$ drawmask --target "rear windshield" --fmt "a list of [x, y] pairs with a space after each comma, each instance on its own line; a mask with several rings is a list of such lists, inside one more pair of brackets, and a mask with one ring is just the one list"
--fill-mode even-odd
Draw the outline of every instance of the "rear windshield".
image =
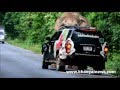
[[76, 31], [74, 31], [71, 38], [73, 41], [81, 44], [89, 44], [100, 45], [99, 38], [96, 34], [96, 36], [91, 33], [82, 32]]
[[0, 32], [0, 35], [3, 35], [3, 32]]

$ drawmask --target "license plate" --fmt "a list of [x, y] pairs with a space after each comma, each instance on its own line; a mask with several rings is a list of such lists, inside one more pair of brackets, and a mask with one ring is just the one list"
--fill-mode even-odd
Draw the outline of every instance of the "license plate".
[[83, 46], [83, 50], [86, 51], [92, 51], [92, 47]]

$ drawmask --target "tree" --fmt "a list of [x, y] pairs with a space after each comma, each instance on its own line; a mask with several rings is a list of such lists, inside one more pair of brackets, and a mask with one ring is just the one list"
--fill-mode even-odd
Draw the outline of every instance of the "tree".
[[[28, 41], [30, 43], [43, 43], [47, 35], [51, 36], [55, 31], [54, 28], [55, 22], [58, 16], [59, 16], [63, 13], [59, 12], [7, 12], [6, 14], [5, 12], [4, 22], [6, 29], [6, 30], [10, 37], [15, 38], [19, 38], [17, 39]], [[85, 16], [90, 22], [92, 26], [97, 27], [97, 30], [102, 32], [103, 36], [104, 34], [105, 40], [109, 43], [110, 47], [110, 50], [114, 50], [116, 51], [120, 49], [120, 28], [120, 22], [119, 24], [120, 18], [120, 12], [82, 12], [81, 14]]]

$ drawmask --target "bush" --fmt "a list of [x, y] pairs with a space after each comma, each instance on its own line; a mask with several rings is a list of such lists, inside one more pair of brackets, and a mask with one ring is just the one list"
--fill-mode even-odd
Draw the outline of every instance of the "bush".
[[106, 62], [106, 69], [108, 70], [112, 70], [117, 72], [113, 75], [120, 76], [120, 55], [117, 51], [117, 53], [109, 53], [108, 60], [108, 62]]

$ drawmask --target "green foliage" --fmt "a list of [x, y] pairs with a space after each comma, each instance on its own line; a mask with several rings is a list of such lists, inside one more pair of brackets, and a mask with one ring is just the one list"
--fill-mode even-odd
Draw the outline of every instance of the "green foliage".
[[55, 21], [57, 18], [61, 13], [59, 12], [60, 13], [54, 12], [46, 12], [48, 13], [44, 12], [7, 12], [5, 15], [4, 20], [3, 22], [6, 28], [6, 32], [7, 32], [9, 37], [13, 37], [11, 38], [13, 39], [17, 38], [24, 41], [26, 41], [27, 39], [28, 43], [43, 43], [45, 39], [45, 38], [47, 35], [51, 35], [55, 32], [54, 27]]
[[2, 23], [4, 19], [5, 12], [0, 12], [0, 25], [4, 24]]
[[[8, 12], [4, 14], [6, 15], [5, 16], [3, 22], [6, 28], [6, 32], [8, 33], [8, 36], [13, 38], [13, 39], [17, 38], [21, 40], [28, 40], [28, 42], [32, 44], [33, 43], [40, 43], [42, 44], [44, 42], [45, 38], [48, 34], [50, 36], [55, 32], [54, 28], [55, 22], [58, 16], [59, 17], [62, 13], [60, 12]], [[98, 28], [96, 29], [102, 32], [104, 36], [106, 41], [109, 43], [110, 49], [111, 51], [115, 51], [120, 50], [120, 12], [81, 12], [82, 15], [86, 16], [89, 21], [90, 21], [92, 27], [93, 26]], [[2, 15], [1, 13], [0, 15]]]
[[41, 50], [41, 45], [39, 44], [34, 44], [30, 45], [28, 42], [22, 41], [18, 39], [10, 40], [12, 39], [7, 39], [7, 42], [10, 44], [20, 47], [25, 49], [30, 50], [38, 54], [42, 53], [40, 52]]
[[117, 72], [113, 74], [115, 75], [118, 76], [120, 76], [120, 52], [116, 52], [118, 53], [115, 52], [113, 53], [109, 53], [108, 60], [108, 62], [106, 62], [106, 69], [109, 70], [113, 70]]
[[110, 48], [111, 51], [115, 51], [120, 50], [120, 12], [88, 12], [90, 13], [86, 13], [86, 15], [85, 15], [88, 19], [90, 22], [92, 26], [97, 27], [97, 30], [101, 31], [104, 36], [106, 40], [109, 44]]

